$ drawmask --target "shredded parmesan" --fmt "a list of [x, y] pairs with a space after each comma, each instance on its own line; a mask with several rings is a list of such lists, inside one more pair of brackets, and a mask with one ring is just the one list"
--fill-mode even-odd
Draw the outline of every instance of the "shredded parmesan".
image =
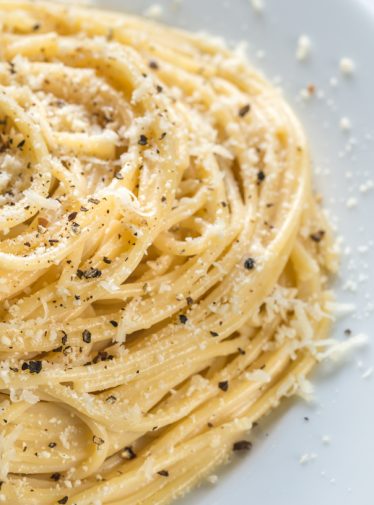
[[155, 19], [157, 19], [161, 17], [163, 13], [163, 9], [161, 5], [157, 4], [153, 4], [147, 8], [143, 13], [144, 16], [149, 17]]
[[312, 44], [310, 38], [306, 35], [301, 35], [298, 40], [297, 44], [296, 55], [296, 59], [299, 61], [304, 61], [310, 57]]
[[366, 346], [369, 340], [368, 335], [361, 333], [356, 335], [349, 338], [348, 340], [339, 342], [337, 341], [331, 341], [330, 347], [323, 352], [318, 355], [319, 359], [329, 359], [335, 362], [340, 362], [352, 353], [356, 349]]
[[342, 117], [340, 121], [340, 128], [341, 130], [346, 132], [351, 130], [352, 126], [351, 121], [346, 117]]
[[263, 370], [259, 369], [258, 369], [251, 372], [247, 372], [245, 373], [245, 377], [247, 380], [262, 383], [267, 383], [271, 381], [271, 377], [268, 373]]
[[305, 453], [300, 457], [299, 462], [302, 466], [303, 465], [311, 462], [318, 458], [316, 453]]
[[303, 377], [298, 377], [297, 380], [297, 387], [296, 394], [306, 401], [307, 402], [312, 402], [314, 399], [314, 387], [312, 383], [308, 380]]
[[251, 5], [253, 9], [256, 13], [261, 13], [264, 11], [265, 3], [264, 5], [264, 0], [249, 0]]
[[340, 61], [339, 65], [341, 73], [345, 76], [351, 76], [354, 74], [355, 70], [355, 64], [353, 60], [347, 57], [343, 57]]

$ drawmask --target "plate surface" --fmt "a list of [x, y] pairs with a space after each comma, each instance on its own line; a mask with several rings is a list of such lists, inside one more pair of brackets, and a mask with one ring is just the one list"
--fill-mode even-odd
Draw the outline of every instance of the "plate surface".
[[[322, 365], [314, 376], [316, 388], [315, 400], [310, 406], [300, 401], [291, 401], [262, 423], [255, 438], [253, 451], [219, 473], [220, 478], [215, 486], [205, 485], [181, 501], [181, 505], [227, 505], [232, 504], [281, 505], [374, 504], [373, 460], [374, 448], [374, 376], [370, 372], [374, 363], [374, 354], [370, 339], [374, 326], [374, 182], [374, 131], [373, 112], [374, 69], [372, 63], [372, 50], [374, 46], [374, 0], [266, 0], [263, 14], [256, 13], [248, 0], [158, 0], [163, 9], [159, 20], [192, 30], [205, 31], [222, 36], [232, 42], [247, 41], [249, 57], [269, 78], [281, 85], [287, 98], [301, 118], [309, 136], [313, 152], [317, 186], [325, 198], [325, 206], [329, 208], [342, 238], [343, 264], [336, 286], [337, 297], [340, 302], [355, 304], [357, 309], [353, 314], [337, 322], [334, 331], [335, 338], [345, 339], [344, 330], [351, 329], [353, 334], [364, 333], [370, 337], [368, 345], [353, 352], [338, 366]], [[155, 2], [143, 0], [96, 0], [100, 6], [141, 14]], [[312, 43], [312, 51], [308, 61], [298, 62], [295, 57], [297, 41], [301, 34], [308, 35]], [[344, 77], [338, 68], [341, 57], [351, 57], [357, 68], [353, 77]], [[300, 91], [309, 84], [316, 85], [316, 96], [307, 100], [300, 98]], [[351, 131], [342, 131], [339, 124], [344, 116], [353, 124]], [[300, 464], [301, 455], [307, 455], [308, 462]]]

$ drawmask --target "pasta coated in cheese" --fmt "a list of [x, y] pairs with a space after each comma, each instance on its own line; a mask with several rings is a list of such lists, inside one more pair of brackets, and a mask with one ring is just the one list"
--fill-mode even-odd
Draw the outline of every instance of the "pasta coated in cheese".
[[238, 450], [250, 449], [251, 426], [279, 404], [283, 397], [311, 389], [306, 377], [317, 360], [321, 340], [327, 336], [330, 323], [328, 277], [338, 267], [334, 240], [312, 190], [310, 161], [304, 131], [283, 98], [246, 60], [217, 41], [125, 15], [50, 3], [0, 0], [0, 500], [8, 505], [99, 505], [162, 505], [184, 494]]

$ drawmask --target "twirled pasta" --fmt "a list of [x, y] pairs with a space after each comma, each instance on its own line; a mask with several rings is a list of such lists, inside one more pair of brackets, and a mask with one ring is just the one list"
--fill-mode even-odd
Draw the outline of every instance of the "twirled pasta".
[[246, 438], [254, 422], [299, 389], [316, 360], [319, 343], [328, 330], [330, 317], [326, 309], [328, 273], [337, 269], [333, 238], [312, 193], [308, 149], [302, 128], [280, 94], [241, 57], [217, 42], [129, 16], [38, 2], [0, 1], [0, 316], [0, 497], [5, 504], [163, 505], [187, 491], [236, 450], [250, 448]]

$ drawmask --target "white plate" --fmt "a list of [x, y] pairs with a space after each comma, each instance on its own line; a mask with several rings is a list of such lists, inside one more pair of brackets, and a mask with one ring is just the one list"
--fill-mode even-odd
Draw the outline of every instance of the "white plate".
[[[359, 186], [374, 178], [374, 121], [374, 74], [372, 52], [374, 45], [374, 0], [265, 0], [266, 8], [262, 15], [256, 14], [248, 0], [162, 0], [156, 1], [164, 8], [161, 20], [192, 30], [202, 30], [223, 36], [230, 41], [248, 40], [250, 57], [271, 79], [282, 75], [285, 94], [300, 116], [309, 134], [317, 172], [316, 183], [325, 196], [325, 203], [336, 217], [339, 233], [345, 237], [343, 246], [351, 249], [351, 254], [343, 257], [343, 266], [337, 288], [338, 300], [356, 304], [358, 310], [355, 314], [336, 324], [335, 337], [344, 339], [344, 329], [349, 328], [355, 333], [363, 332], [370, 335], [374, 326], [373, 310], [374, 286], [373, 262], [374, 218], [374, 188], [362, 193]], [[361, 376], [374, 365], [374, 350], [369, 346], [352, 354], [348, 361], [337, 368], [321, 367], [315, 375], [316, 399], [312, 406], [294, 400], [261, 424], [252, 452], [221, 472], [216, 486], [205, 485], [182, 501], [180, 505], [227, 505], [231, 504], [278, 505], [354, 504], [372, 505], [374, 501], [373, 457], [374, 453], [374, 376], [365, 379]], [[142, 0], [97, 0], [101, 6], [139, 13], [154, 2]], [[297, 62], [295, 56], [297, 38], [306, 33], [312, 41], [312, 58], [302, 63]], [[297, 100], [300, 90], [312, 82], [326, 98], [313, 98], [307, 103]], [[339, 70], [339, 60], [347, 55], [355, 61], [357, 69], [353, 78], [342, 77]], [[339, 125], [342, 117], [348, 117], [352, 123], [352, 133], [341, 131]], [[317, 457], [305, 465], [298, 463], [304, 453]], [[333, 77], [338, 78], [338, 87], [332, 87], [329, 80]], [[326, 435], [332, 439], [330, 445], [324, 444], [322, 440]], [[265, 51], [265, 57], [259, 60], [257, 51]], [[350, 143], [352, 150], [339, 157]]]

